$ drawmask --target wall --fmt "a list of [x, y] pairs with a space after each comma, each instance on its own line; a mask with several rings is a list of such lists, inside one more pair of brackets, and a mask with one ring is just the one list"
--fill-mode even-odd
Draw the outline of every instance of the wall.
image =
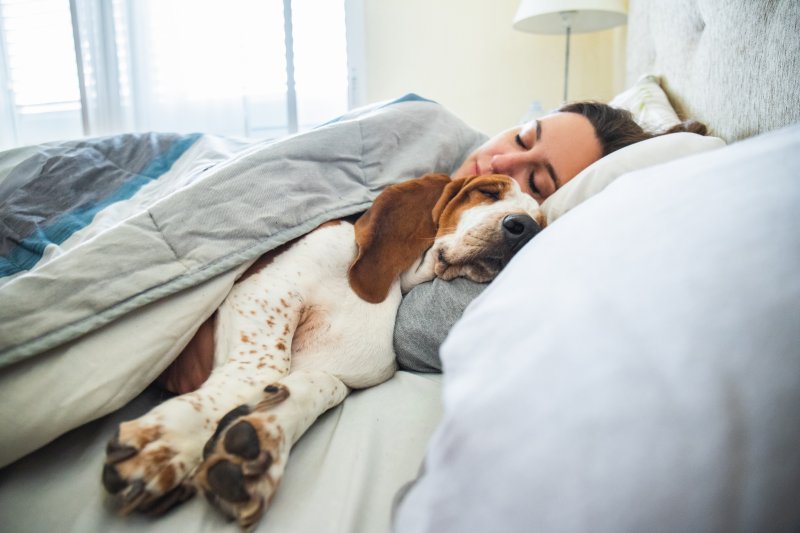
[[[371, 102], [393, 98], [411, 91], [440, 102], [472, 126], [490, 135], [520, 122], [528, 112], [531, 103], [538, 100], [546, 111], [561, 104], [563, 92], [565, 37], [540, 35], [520, 32], [511, 27], [519, 0], [364, 0], [366, 60], [366, 101]], [[571, 46], [569, 100], [588, 99], [607, 100], [624, 88], [624, 61], [625, 27], [595, 33], [573, 35]]]

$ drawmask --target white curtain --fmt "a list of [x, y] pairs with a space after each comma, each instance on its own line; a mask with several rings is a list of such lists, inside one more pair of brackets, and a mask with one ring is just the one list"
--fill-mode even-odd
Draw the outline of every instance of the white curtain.
[[[0, 0], [0, 81], [7, 90], [0, 89], [0, 141], [3, 147], [85, 135], [103, 135], [126, 131], [204, 132], [225, 135], [272, 138], [303, 130], [330, 119], [361, 103], [352, 97], [357, 88], [348, 86], [358, 67], [348, 63], [347, 32], [360, 32], [360, 27], [345, 26], [345, 0]], [[13, 32], [29, 34], [35, 25], [50, 36], [23, 42]], [[53, 87], [49, 94], [37, 94], [36, 87]]]

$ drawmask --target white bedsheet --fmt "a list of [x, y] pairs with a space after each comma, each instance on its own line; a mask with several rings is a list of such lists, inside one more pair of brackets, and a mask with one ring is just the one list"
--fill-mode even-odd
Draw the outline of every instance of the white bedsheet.
[[[428, 439], [440, 417], [440, 374], [416, 374], [402, 371], [378, 387], [352, 393], [344, 403], [324, 414], [299, 441], [293, 451], [280, 489], [255, 531], [275, 532], [376, 533], [389, 531], [392, 502], [398, 489], [417, 476]], [[152, 387], [117, 412], [68, 433], [47, 446], [0, 471], [0, 530], [12, 532], [101, 532], [116, 533], [148, 531], [154, 533], [196, 532], [240, 532], [238, 525], [229, 522], [199, 496], [157, 519], [139, 515], [119, 517], [108, 506], [100, 480], [105, 446], [120, 421], [138, 416], [157, 403], [162, 393]]]

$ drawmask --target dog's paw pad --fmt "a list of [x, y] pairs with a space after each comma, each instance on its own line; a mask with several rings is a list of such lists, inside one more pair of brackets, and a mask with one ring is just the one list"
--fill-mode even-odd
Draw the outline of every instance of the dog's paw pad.
[[240, 421], [229, 428], [224, 437], [223, 446], [228, 453], [236, 455], [247, 460], [253, 460], [258, 457], [260, 450], [260, 445], [257, 433], [254, 427], [248, 421]]
[[249, 501], [250, 495], [246, 488], [244, 475], [240, 466], [226, 460], [221, 460], [208, 469], [207, 476], [208, 485], [212, 492], [226, 501], [238, 503]]
[[256, 523], [274, 494], [282, 476], [288, 452], [284, 433], [275, 416], [264, 412], [254, 412], [228, 424], [213, 444], [213, 448], [199, 469], [195, 481], [202, 488], [208, 500], [230, 518], [238, 521], [239, 525], [246, 529]]
[[240, 459], [241, 469], [244, 476], [249, 477], [259, 476], [265, 473], [272, 466], [273, 456], [269, 449], [262, 449], [258, 433], [253, 425], [248, 420], [241, 420], [229, 428], [225, 435], [223, 442], [223, 448], [227, 453]]
[[250, 406], [243, 404], [225, 414], [220, 420], [213, 434], [205, 444], [203, 450], [203, 459], [207, 459], [214, 449], [223, 431], [229, 427], [235, 420], [250, 413], [251, 411]]

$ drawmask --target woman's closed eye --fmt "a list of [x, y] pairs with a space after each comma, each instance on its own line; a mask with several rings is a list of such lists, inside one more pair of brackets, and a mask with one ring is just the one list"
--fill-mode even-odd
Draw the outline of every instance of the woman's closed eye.
[[[529, 176], [528, 180], [528, 184], [532, 193], [541, 196], [543, 196], [540, 190], [536, 185], [535, 180], [535, 170]], [[516, 144], [521, 148], [525, 150], [531, 150], [525, 143], [519, 133], [516, 133], [514, 139]]]
[[[543, 199], [548, 197], [558, 190], [558, 186], [548, 171], [541, 167], [538, 167], [532, 171], [528, 179], [528, 183], [531, 190], [543, 198]], [[539, 173], [540, 175], [538, 181], [538, 186], [536, 178]]]
[[528, 182], [530, 188], [533, 193], [542, 196], [541, 192], [538, 188], [535, 183], [535, 172], [532, 172], [529, 177]]

